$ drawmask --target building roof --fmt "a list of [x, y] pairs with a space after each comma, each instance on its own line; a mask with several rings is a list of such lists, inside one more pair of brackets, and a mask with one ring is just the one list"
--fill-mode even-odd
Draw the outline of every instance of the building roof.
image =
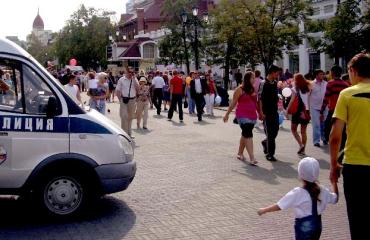
[[142, 38], [138, 38], [133, 40], [129, 42], [121, 42], [117, 44], [118, 47], [122, 47], [127, 48], [119, 57], [119, 58], [128, 59], [138, 59], [142, 58], [140, 50], [140, 44], [144, 43], [142, 42], [153, 41], [151, 38], [144, 37]]
[[33, 24], [33, 29], [42, 30], [44, 30], [44, 24], [43, 20], [39, 14], [39, 9], [37, 15], [35, 18]]
[[163, 18], [162, 13], [162, 11], [163, 1], [154, 1], [154, 3], [145, 11], [144, 15], [146, 20], [159, 20]]

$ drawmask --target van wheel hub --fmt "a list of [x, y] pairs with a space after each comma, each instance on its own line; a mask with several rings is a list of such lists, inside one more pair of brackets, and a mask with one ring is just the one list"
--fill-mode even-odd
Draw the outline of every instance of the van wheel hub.
[[73, 212], [80, 206], [83, 194], [82, 189], [79, 183], [75, 179], [62, 177], [62, 178], [55, 179], [49, 182], [45, 189], [44, 194], [44, 199], [46, 207], [52, 212], [59, 215], [65, 215], [69, 214]]

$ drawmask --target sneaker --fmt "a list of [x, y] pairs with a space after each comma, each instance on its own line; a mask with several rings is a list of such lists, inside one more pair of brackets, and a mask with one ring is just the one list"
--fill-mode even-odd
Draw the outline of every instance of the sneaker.
[[180, 120], [180, 123], [183, 123], [183, 120]]
[[323, 141], [324, 146], [325, 145], [328, 145], [328, 141], [324, 140], [326, 141]]
[[173, 120], [169, 118], [166, 120], [171, 121]]
[[144, 130], [148, 130], [148, 128], [147, 127], [143, 127]]
[[315, 143], [314, 146], [320, 148], [321, 147], [320, 143]]
[[265, 154], [269, 153], [267, 151], [267, 145], [265, 141], [262, 141], [261, 143], [262, 145], [264, 154]]
[[266, 158], [266, 160], [273, 162], [276, 162], [278, 160], [273, 156], [271, 156], [267, 155]]

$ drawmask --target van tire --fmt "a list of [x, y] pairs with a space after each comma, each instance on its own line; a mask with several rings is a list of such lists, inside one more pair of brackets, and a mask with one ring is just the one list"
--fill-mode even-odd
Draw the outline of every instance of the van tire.
[[63, 218], [79, 215], [83, 210], [86, 206], [89, 200], [90, 192], [88, 187], [87, 181], [76, 174], [66, 172], [66, 173], [53, 174], [49, 174], [41, 178], [39, 183], [39, 187], [35, 189], [35, 199], [42, 210], [48, 215], [52, 217]]

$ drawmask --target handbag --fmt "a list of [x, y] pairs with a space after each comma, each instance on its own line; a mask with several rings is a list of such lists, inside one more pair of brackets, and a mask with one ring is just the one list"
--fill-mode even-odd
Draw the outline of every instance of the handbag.
[[186, 99], [185, 98], [184, 104], [184, 108], [188, 108], [188, 103]]
[[297, 113], [299, 104], [299, 98], [298, 94], [297, 94], [294, 99], [292, 103], [288, 109], [287, 110], [288, 114], [289, 114], [293, 115]]

